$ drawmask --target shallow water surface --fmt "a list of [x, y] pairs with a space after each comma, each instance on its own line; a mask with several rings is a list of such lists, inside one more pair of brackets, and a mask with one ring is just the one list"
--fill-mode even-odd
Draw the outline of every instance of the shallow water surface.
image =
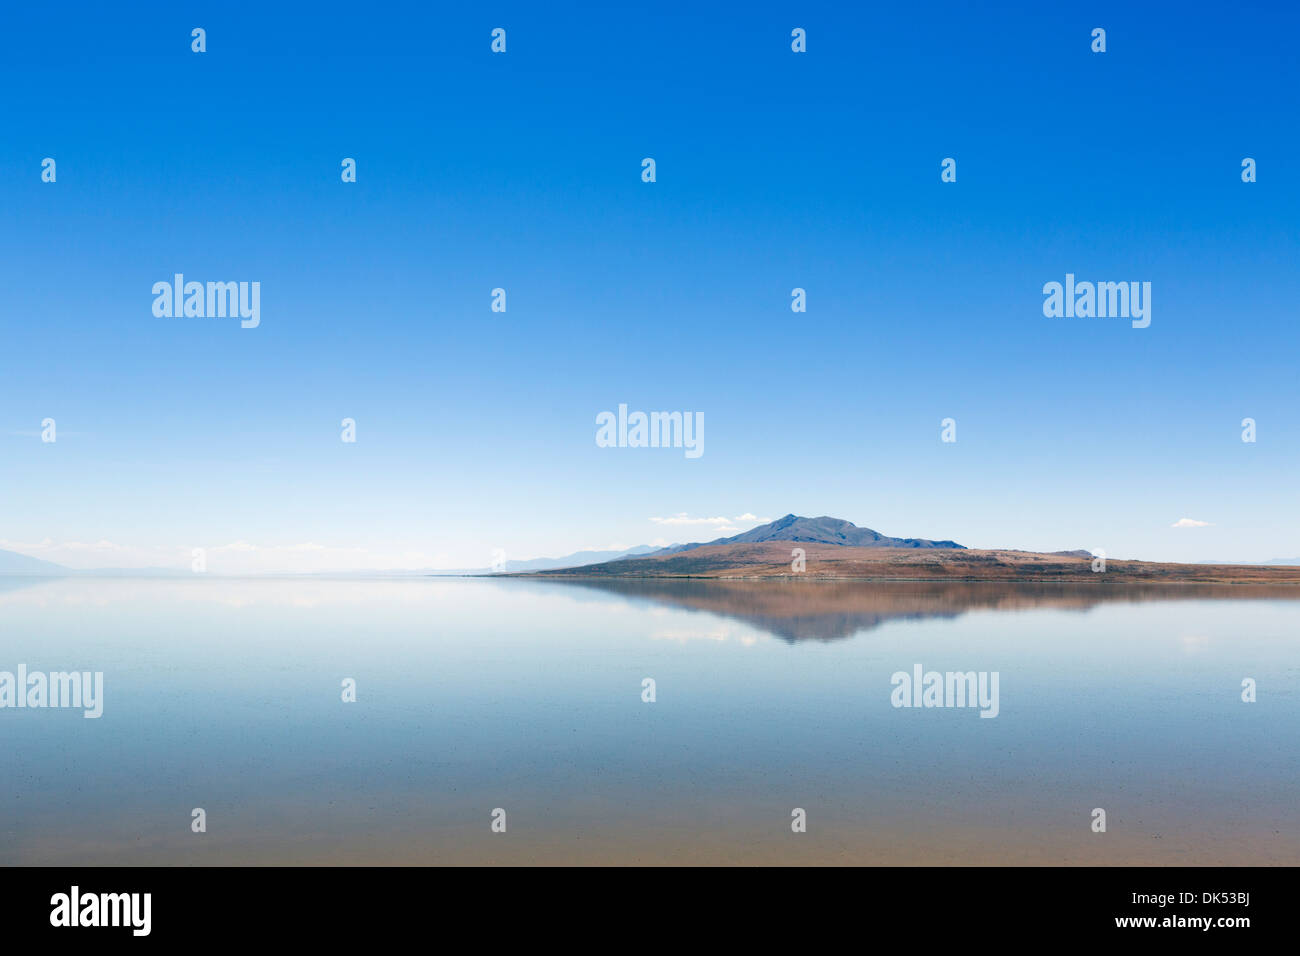
[[[0, 579], [0, 671], [103, 671], [103, 716], [93, 720], [72, 709], [0, 709], [0, 864], [579, 863], [1083, 863], [1300, 863], [1300, 603], [1288, 589], [788, 582], [626, 581], [608, 583], [511, 579]], [[893, 707], [891, 677], [922, 670], [998, 673], [998, 716], [989, 720], [973, 707]], [[192, 809], [206, 810], [207, 833], [191, 833]], [[806, 811], [807, 833], [791, 832], [793, 809]], [[357, 702], [341, 701], [343, 679], [356, 680]], [[1093, 808], [1106, 810], [1106, 833], [1092, 832]], [[1242, 702], [1244, 678], [1256, 681], [1258, 702]], [[493, 809], [506, 811], [506, 833], [491, 831]], [[655, 680], [656, 701], [643, 702], [643, 679]]]

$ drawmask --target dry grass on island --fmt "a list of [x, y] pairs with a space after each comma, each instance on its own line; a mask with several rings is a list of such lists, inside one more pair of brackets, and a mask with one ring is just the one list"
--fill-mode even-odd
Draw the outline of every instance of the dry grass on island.
[[[1300, 584], [1300, 566], [1248, 565], [1213, 565], [1107, 560], [1104, 573], [1093, 572], [1093, 557], [1086, 552], [1045, 553], [959, 548], [913, 548], [857, 547], [801, 541], [767, 541], [705, 545], [683, 552], [538, 572], [533, 577], [764, 579], [773, 578], [806, 578], [878, 581], [1028, 581], [1116, 583], [1121, 582], [1225, 584]], [[797, 547], [804, 550], [805, 571], [798, 573], [792, 571], [792, 553]]]

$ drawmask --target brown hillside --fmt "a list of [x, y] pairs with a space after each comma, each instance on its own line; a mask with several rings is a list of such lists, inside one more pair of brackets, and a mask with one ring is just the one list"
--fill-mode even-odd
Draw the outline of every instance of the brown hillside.
[[[592, 578], [647, 577], [739, 579], [797, 577], [854, 580], [969, 581], [1025, 581], [1243, 583], [1300, 584], [1300, 566], [1203, 565], [1107, 560], [1104, 574], [1091, 571], [1092, 558], [1074, 554], [1049, 554], [1004, 550], [952, 549], [911, 549], [825, 545], [807, 542], [770, 541], [702, 546], [682, 553], [616, 561], [603, 564], [538, 572], [539, 576], [588, 577]], [[797, 547], [806, 551], [806, 570], [800, 575], [791, 571], [792, 550]]]

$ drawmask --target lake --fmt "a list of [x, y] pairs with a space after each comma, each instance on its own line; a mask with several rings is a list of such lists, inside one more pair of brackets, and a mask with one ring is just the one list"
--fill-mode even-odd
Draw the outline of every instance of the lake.
[[[0, 672], [103, 672], [102, 717], [88, 720], [78, 708], [0, 708], [0, 864], [1300, 864], [1300, 592], [1254, 587], [679, 581], [552, 581], [520, 578], [232, 579], [194, 578], [0, 578]], [[948, 673], [996, 678], [997, 706], [894, 706], [923, 700], [895, 677], [945, 677], [937, 701], [954, 704]], [[203, 809], [207, 832], [192, 832], [194, 809]], [[355, 702], [343, 702], [345, 680], [355, 681]], [[1096, 809], [1105, 810], [1105, 832], [1095, 832]], [[1257, 700], [1242, 701], [1248, 678]]]

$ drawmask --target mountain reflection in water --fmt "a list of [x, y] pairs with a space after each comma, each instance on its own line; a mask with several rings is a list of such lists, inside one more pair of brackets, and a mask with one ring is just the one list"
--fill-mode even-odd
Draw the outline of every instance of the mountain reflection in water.
[[926, 582], [875, 582], [784, 579], [760, 581], [684, 579], [593, 579], [547, 578], [545, 585], [605, 592], [633, 601], [726, 616], [766, 632], [786, 642], [842, 640], [892, 621], [955, 617], [977, 610], [1013, 611], [1046, 608], [1086, 612], [1104, 604], [1202, 600], [1300, 600], [1300, 587], [1271, 585], [1095, 584]]

